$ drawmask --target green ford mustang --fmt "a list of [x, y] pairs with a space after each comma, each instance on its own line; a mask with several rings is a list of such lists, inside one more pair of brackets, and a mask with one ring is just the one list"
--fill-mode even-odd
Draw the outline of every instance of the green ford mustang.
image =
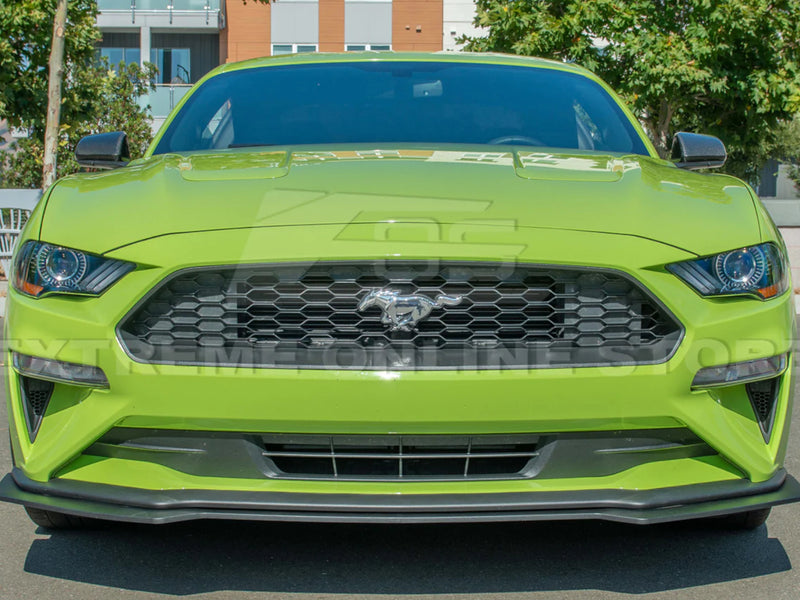
[[26, 225], [15, 255], [5, 323], [7, 379], [13, 470], [0, 482], [0, 498], [25, 505], [36, 524], [65, 528], [101, 519], [155, 523], [204, 518], [312, 521], [415, 522], [582, 519], [651, 523], [711, 516], [741, 528], [762, 524], [772, 506], [800, 499], [800, 485], [782, 469], [792, 401], [794, 306], [783, 241], [752, 190], [734, 177], [693, 171], [722, 165], [725, 148], [715, 137], [678, 133], [672, 161], [660, 160], [636, 120], [607, 86], [586, 70], [554, 62], [498, 55], [368, 53], [270, 58], [219, 67], [196, 86], [167, 120], [144, 158], [126, 163], [127, 141], [121, 132], [82, 139], [75, 153], [93, 172], [62, 178], [48, 191]]

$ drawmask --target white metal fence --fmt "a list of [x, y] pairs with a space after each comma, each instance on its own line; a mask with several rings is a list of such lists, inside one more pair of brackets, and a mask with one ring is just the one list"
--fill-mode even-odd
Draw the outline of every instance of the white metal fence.
[[20, 233], [41, 196], [41, 190], [0, 189], [0, 261], [4, 274], [8, 277], [11, 257]]

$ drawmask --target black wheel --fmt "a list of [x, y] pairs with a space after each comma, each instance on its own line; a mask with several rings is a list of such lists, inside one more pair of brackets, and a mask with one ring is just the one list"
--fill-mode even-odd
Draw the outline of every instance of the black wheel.
[[717, 518], [719, 524], [726, 529], [737, 530], [752, 530], [757, 528], [764, 524], [768, 518], [771, 512], [771, 508], [764, 508], [745, 512], [732, 514]]
[[26, 507], [24, 507], [29, 517], [35, 524], [44, 528], [54, 530], [77, 529], [84, 529], [97, 527], [98, 521], [84, 517], [70, 515], [52, 511]]

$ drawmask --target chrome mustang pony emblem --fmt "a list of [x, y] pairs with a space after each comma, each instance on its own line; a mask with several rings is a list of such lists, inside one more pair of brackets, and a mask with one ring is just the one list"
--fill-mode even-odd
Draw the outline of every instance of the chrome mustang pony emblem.
[[402, 331], [409, 332], [413, 330], [419, 321], [427, 317], [433, 309], [448, 306], [454, 306], [460, 304], [462, 300], [461, 296], [438, 295], [434, 301], [423, 295], [402, 295], [397, 291], [382, 289], [370, 291], [358, 305], [358, 311], [362, 311], [376, 304], [383, 312], [381, 323], [390, 326], [390, 331]]

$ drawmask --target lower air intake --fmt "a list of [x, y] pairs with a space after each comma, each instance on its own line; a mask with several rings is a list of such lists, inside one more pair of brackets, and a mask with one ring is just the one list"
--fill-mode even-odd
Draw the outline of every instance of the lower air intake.
[[758, 423], [765, 441], [769, 441], [771, 435], [774, 422], [775, 410], [779, 387], [779, 378], [772, 379], [750, 383], [746, 385], [746, 390], [751, 403]]
[[378, 435], [256, 433], [165, 430], [149, 430], [141, 428], [114, 428], [85, 451], [84, 455], [158, 464], [173, 470], [202, 477], [347, 481], [438, 481], [542, 479], [588, 477], [600, 477], [621, 472], [646, 463], [716, 455], [715, 451], [686, 429], [637, 430], [532, 434], [523, 433], [462, 435], [458, 434]]
[[33, 442], [40, 426], [53, 392], [54, 386], [52, 382], [29, 377], [21, 376], [21, 393], [23, 401], [23, 405], [29, 437], [32, 443]]
[[295, 477], [374, 478], [487, 477], [520, 477], [539, 451], [540, 436], [510, 436], [331, 436], [314, 440], [313, 436], [289, 440], [285, 443], [266, 441], [263, 454], [282, 476]]

